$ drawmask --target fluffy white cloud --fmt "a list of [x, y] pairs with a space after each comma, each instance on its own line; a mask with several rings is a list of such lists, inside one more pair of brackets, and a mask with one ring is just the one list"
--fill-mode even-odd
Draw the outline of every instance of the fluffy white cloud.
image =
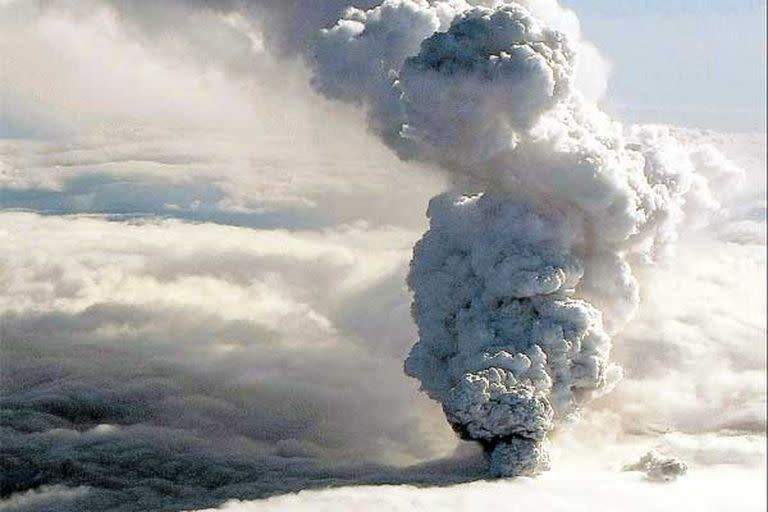
[[428, 510], [433, 511], [467, 511], [516, 507], [523, 509], [543, 507], [554, 512], [600, 510], [614, 510], [620, 502], [621, 509], [630, 512], [651, 510], [663, 512], [692, 508], [703, 511], [738, 510], [747, 512], [763, 510], [766, 497], [761, 474], [732, 469], [723, 471], [709, 470], [690, 475], [671, 485], [643, 482], [637, 474], [587, 471], [579, 474], [553, 472], [535, 479], [520, 478], [514, 481], [479, 482], [444, 488], [423, 489], [409, 486], [397, 487], [352, 487], [334, 490], [309, 491], [273, 498], [259, 502], [231, 502], [217, 509], [229, 512], [305, 511], [354, 511], [363, 509], [399, 512]]

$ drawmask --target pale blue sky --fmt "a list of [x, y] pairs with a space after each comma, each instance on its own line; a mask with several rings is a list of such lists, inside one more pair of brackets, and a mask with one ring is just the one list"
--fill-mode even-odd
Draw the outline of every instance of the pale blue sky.
[[612, 64], [612, 73], [605, 105], [607, 110], [626, 120], [649, 122], [667, 122], [728, 131], [765, 131], [766, 87], [766, 5], [764, 1], [748, 0], [635, 0], [612, 2], [597, 0], [561, 0], [579, 14], [586, 37], [595, 43]]

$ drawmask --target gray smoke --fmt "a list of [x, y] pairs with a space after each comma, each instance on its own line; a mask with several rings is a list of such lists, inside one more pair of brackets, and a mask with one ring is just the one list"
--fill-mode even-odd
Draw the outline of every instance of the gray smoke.
[[672, 456], [665, 456], [654, 451], [650, 451], [644, 455], [634, 464], [627, 465], [622, 469], [625, 471], [641, 471], [645, 473], [645, 478], [652, 481], [663, 482], [673, 481], [687, 472], [688, 468], [687, 464], [679, 458]]
[[576, 418], [581, 405], [609, 390], [621, 378], [621, 370], [610, 362], [611, 338], [631, 317], [639, 304], [639, 287], [630, 265], [651, 263], [667, 251], [688, 211], [699, 219], [718, 207], [703, 176], [697, 174], [690, 150], [678, 143], [666, 128], [653, 126], [622, 127], [589, 102], [577, 87], [587, 47], [568, 13], [552, 1], [496, 2], [492, 8], [463, 1], [388, 0], [372, 10], [350, 9], [336, 25], [321, 32], [315, 53], [313, 83], [321, 94], [366, 107], [371, 129], [401, 157], [439, 166], [452, 175], [455, 188], [431, 200], [428, 212], [431, 227], [415, 247], [408, 282], [414, 294], [413, 313], [420, 335], [405, 363], [405, 372], [419, 380], [425, 393], [442, 404], [447, 419], [462, 438], [480, 441], [489, 457], [493, 476], [532, 475], [550, 467], [545, 440], [559, 422]]
[[429, 211], [432, 228], [416, 246], [408, 282], [414, 292], [413, 312], [419, 326], [420, 339], [406, 361], [406, 372], [421, 380], [423, 389], [433, 398], [441, 402], [450, 423], [465, 438], [478, 440], [489, 450], [493, 475], [531, 474], [549, 466], [542, 443], [554, 426], [554, 419], [572, 414], [578, 404], [606, 387], [616, 373], [608, 364], [610, 341], [603, 327], [600, 312], [588, 303], [570, 296], [584, 273], [582, 262], [571, 253], [568, 226], [562, 219], [540, 215], [529, 206], [487, 193], [471, 197], [445, 195], [432, 200]]

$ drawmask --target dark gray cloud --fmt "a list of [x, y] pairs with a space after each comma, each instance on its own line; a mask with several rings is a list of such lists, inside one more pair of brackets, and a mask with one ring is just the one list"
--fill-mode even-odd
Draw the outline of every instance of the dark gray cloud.
[[[333, 25], [349, 7], [369, 8], [379, 4], [382, 0], [177, 0], [159, 3], [137, 2], [133, 0], [108, 0], [126, 21], [132, 24], [147, 37], [156, 40], [169, 36], [177, 37], [180, 31], [197, 50], [228, 63], [233, 70], [248, 70], [249, 64], [235, 58], [234, 51], [248, 52], [248, 41], [241, 37], [233, 40], [240, 44], [211, 46], [210, 40], [199, 27], [195, 27], [195, 13], [238, 13], [250, 19], [259, 28], [266, 47], [271, 53], [284, 57], [307, 56], [313, 52], [313, 42], [319, 30]], [[184, 16], [190, 23], [185, 27], [179, 27], [178, 20]]]
[[[2, 497], [47, 485], [86, 486], [90, 490], [71, 504], [75, 510], [177, 510], [187, 507], [215, 506], [229, 497], [260, 497], [309, 487], [374, 482], [438, 483], [474, 477], [482, 463], [476, 458], [468, 469], [458, 469], [467, 462], [444, 462], [451, 468], [443, 473], [433, 465], [402, 470], [377, 463], [395, 444], [419, 457], [420, 430], [407, 415], [390, 413], [404, 407], [400, 393], [392, 393], [396, 364], [368, 359], [352, 347], [338, 348], [349, 356], [305, 349], [301, 359], [275, 346], [274, 334], [185, 312], [161, 312], [103, 304], [78, 314], [6, 315], [2, 318], [2, 441]], [[264, 347], [249, 357], [250, 368], [243, 368], [238, 361], [194, 361], [196, 349], [208, 341], [238, 336]], [[139, 332], [150, 322], [157, 335], [105, 336], [111, 325]], [[249, 383], [239, 382], [249, 374], [260, 376], [269, 373], [275, 376]]]
[[[17, 227], [29, 221], [26, 239], [37, 248], [29, 251], [21, 238], [4, 254], [3, 268], [16, 268], [14, 275], [0, 275], [5, 290], [19, 299], [0, 318], [1, 334], [0, 391], [3, 498], [27, 503], [25, 510], [46, 510], [45, 489], [66, 489], [72, 510], [170, 510], [217, 505], [228, 498], [264, 496], [311, 487], [374, 482], [440, 483], [475, 478], [483, 461], [477, 454], [425, 465], [420, 462], [451, 453], [454, 441], [450, 429], [438, 423], [446, 446], [434, 445], [429, 402], [420, 399], [413, 383], [402, 377], [401, 361], [412, 335], [403, 281], [402, 235], [395, 230], [387, 243], [363, 229], [291, 232], [162, 221], [109, 222], [100, 218], [39, 216], [26, 213], [3, 213]], [[370, 306], [388, 321], [363, 322]], [[68, 249], [53, 240], [61, 236], [75, 244]], [[39, 249], [53, 258], [34, 261]], [[115, 290], [99, 289], [114, 277]], [[220, 302], [239, 295], [228, 307]], [[38, 306], [23, 305], [31, 298]]]

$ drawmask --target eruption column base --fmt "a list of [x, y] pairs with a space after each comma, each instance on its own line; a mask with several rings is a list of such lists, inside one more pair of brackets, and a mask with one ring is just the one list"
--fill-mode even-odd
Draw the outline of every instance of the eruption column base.
[[490, 472], [492, 477], [501, 478], [524, 476], [533, 476], [550, 469], [550, 458], [543, 442], [519, 436], [513, 436], [494, 443], [486, 447], [490, 460]]

